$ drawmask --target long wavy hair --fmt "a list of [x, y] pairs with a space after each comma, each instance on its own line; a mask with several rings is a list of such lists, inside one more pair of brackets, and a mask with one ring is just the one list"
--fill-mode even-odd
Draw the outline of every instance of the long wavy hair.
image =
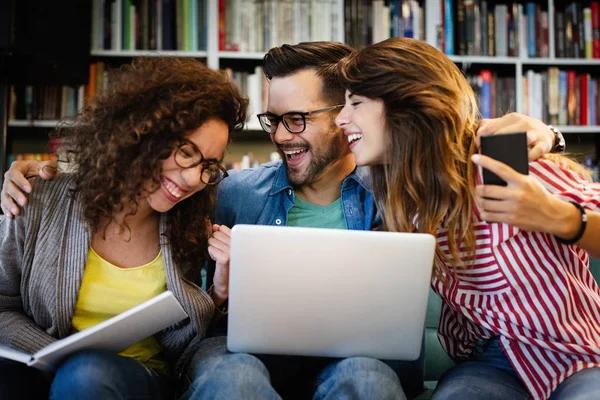
[[[193, 59], [163, 58], [139, 59], [109, 72], [108, 87], [92, 99], [88, 105], [75, 116], [74, 123], [62, 123], [54, 134], [61, 138], [61, 154], [75, 167], [73, 192], [83, 204], [83, 218], [93, 232], [98, 231], [102, 220], [114, 221], [119, 212], [135, 213], [141, 199], [148, 194], [144, 187], [151, 180], [154, 191], [160, 187], [159, 179], [163, 161], [169, 157], [181, 139], [210, 119], [220, 119], [228, 125], [230, 131], [241, 129], [245, 120], [248, 101], [225, 75], [210, 69], [200, 62]], [[167, 228], [165, 238], [172, 248], [174, 260], [187, 278], [197, 280], [206, 252], [215, 200], [215, 187], [208, 187], [174, 206], [167, 214]]]
[[456, 267], [468, 267], [464, 263], [475, 250], [474, 219], [474, 191], [476, 183], [476, 169], [470, 159], [475, 150], [474, 137], [478, 123], [479, 113], [474, 94], [461, 72], [451, 60], [435, 48], [423, 42], [405, 38], [394, 38], [369, 46], [340, 64], [343, 82], [350, 92], [370, 98], [383, 99], [385, 110], [387, 148], [383, 164], [370, 167], [377, 206], [382, 215], [384, 228], [391, 231], [406, 232], [416, 231], [435, 235], [440, 226], [447, 228], [450, 260], [437, 245], [435, 275], [445, 281], [443, 273], [451, 273], [446, 266], [447, 262]]

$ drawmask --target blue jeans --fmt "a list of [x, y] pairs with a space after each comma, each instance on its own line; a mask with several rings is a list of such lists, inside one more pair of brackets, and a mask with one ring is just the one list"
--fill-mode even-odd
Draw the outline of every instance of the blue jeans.
[[172, 391], [169, 378], [159, 375], [155, 371], [148, 369], [136, 360], [109, 352], [97, 351], [83, 351], [68, 358], [58, 369], [50, 387], [50, 399], [137, 399], [167, 399], [172, 397]]
[[39, 371], [21, 364], [3, 360], [0, 364], [0, 399], [48, 399], [48, 392], [51, 399], [167, 399], [172, 397], [171, 387], [169, 378], [161, 376], [145, 367], [136, 360], [108, 352], [98, 351], [85, 351], [76, 354], [67, 359], [57, 370], [53, 379], [48, 375], [44, 375]]
[[[526, 388], [514, 370], [503, 350], [498, 337], [496, 337], [477, 347], [471, 360], [460, 363], [445, 373], [440, 379], [432, 397], [433, 400], [457, 399], [492, 400], [518, 400], [531, 398]], [[549, 400], [583, 400], [600, 398], [600, 368], [592, 368], [575, 373], [561, 383], [551, 396]]]
[[[225, 337], [216, 337], [203, 340], [186, 371], [186, 390], [182, 399], [282, 399], [271, 381], [271, 372], [274, 376], [281, 375], [279, 368], [294, 368], [299, 364], [287, 362], [277, 365], [273, 362], [277, 357], [267, 357], [267, 363], [274, 366], [270, 371], [262, 360], [256, 356], [242, 353], [232, 353], [227, 350]], [[405, 399], [399, 379], [390, 367], [376, 359], [358, 357], [339, 360], [329, 360], [328, 364], [318, 371], [314, 384], [313, 399]], [[324, 359], [314, 359], [315, 363], [322, 363]], [[282, 360], [291, 361], [292, 357], [283, 357]]]

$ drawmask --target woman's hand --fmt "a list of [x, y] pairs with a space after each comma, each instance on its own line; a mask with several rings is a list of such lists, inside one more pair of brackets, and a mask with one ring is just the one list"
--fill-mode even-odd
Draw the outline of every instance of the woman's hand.
[[507, 165], [486, 156], [476, 154], [471, 157], [474, 163], [494, 173], [507, 182], [507, 186], [479, 185], [476, 189], [476, 202], [483, 220], [490, 222], [506, 223], [527, 231], [535, 231], [548, 233], [565, 238], [574, 237], [578, 230], [581, 218], [578, 211], [574, 206], [551, 195], [534, 177], [518, 173]]
[[213, 282], [213, 289], [211, 292], [211, 296], [214, 302], [217, 307], [221, 306], [228, 298], [229, 280], [230, 241], [231, 229], [223, 225], [215, 225], [212, 226], [213, 234], [207, 243], [209, 244], [208, 251], [210, 256], [216, 263], [216, 267]]

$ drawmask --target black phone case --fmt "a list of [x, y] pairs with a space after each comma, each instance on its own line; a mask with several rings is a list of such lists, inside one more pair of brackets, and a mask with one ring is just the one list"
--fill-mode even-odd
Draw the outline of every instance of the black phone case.
[[[529, 170], [527, 137], [525, 132], [520, 133], [500, 134], [481, 137], [481, 154], [485, 155], [506, 164], [519, 173], [528, 175]], [[483, 168], [483, 182], [487, 185], [492, 185], [507, 186], [506, 182], [487, 169]]]

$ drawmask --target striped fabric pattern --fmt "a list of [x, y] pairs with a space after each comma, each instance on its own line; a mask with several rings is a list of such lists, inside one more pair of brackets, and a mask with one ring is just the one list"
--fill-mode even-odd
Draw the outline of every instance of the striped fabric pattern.
[[[589, 269], [589, 260], [586, 252], [575, 246], [568, 246], [558, 243], [552, 235], [523, 231], [505, 224], [489, 224], [481, 220], [476, 212], [476, 251], [474, 265], [468, 269], [457, 269], [446, 285], [434, 278], [431, 285], [444, 300], [438, 334], [441, 344], [452, 358], [464, 358], [470, 355], [478, 341], [499, 335], [506, 355], [534, 399], [547, 399], [561, 382], [577, 371], [600, 366], [600, 290]], [[567, 167], [547, 160], [530, 163], [530, 174], [536, 177], [547, 190], [562, 199], [574, 201], [591, 210], [600, 211], [600, 183], [590, 183]], [[437, 237], [438, 243], [447, 255], [447, 230], [439, 229]]]

